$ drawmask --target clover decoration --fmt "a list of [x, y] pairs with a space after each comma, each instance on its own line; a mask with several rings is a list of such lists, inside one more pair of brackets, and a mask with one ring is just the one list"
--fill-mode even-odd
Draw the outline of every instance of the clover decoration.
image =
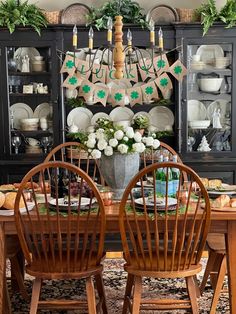
[[99, 90], [97, 93], [97, 97], [103, 99], [104, 98], [106, 94], [104, 90]]
[[73, 76], [74, 77], [72, 77], [68, 80], [71, 85], [73, 85], [77, 84], [78, 80], [77, 78]]
[[160, 85], [163, 87], [167, 87], [168, 83], [168, 79], [166, 78], [162, 78], [160, 81]]
[[157, 66], [159, 68], [164, 68], [166, 64], [166, 62], [164, 60], [160, 59], [159, 61], [158, 59]]
[[153, 94], [153, 87], [149, 86], [147, 88], [146, 86], [145, 93], [149, 95]]
[[180, 75], [182, 72], [182, 68], [179, 64], [178, 66], [174, 67], [174, 73], [178, 75]]
[[75, 65], [73, 61], [72, 60], [68, 60], [66, 63], [66, 67], [70, 69], [72, 69]]
[[87, 94], [88, 93], [90, 92], [91, 88], [90, 86], [86, 85], [85, 84], [82, 88], [83, 92]]
[[136, 91], [132, 91], [130, 95], [131, 97], [131, 99], [138, 99], [139, 97], [139, 93]]
[[114, 99], [117, 101], [121, 101], [123, 97], [124, 96], [120, 93], [116, 93], [114, 96]]

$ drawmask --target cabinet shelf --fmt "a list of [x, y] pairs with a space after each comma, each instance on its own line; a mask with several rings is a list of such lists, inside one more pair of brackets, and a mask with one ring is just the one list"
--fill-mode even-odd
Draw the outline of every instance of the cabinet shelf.
[[188, 99], [194, 99], [202, 101], [202, 100], [207, 101], [214, 101], [218, 99], [223, 99], [229, 101], [231, 101], [231, 94], [225, 93], [209, 93], [199, 91], [196, 91], [192, 92], [188, 92]]
[[38, 75], [43, 76], [48, 76], [52, 74], [49, 72], [44, 71], [42, 72], [14, 72], [11, 71], [7, 74], [10, 76], [40, 76]]
[[205, 68], [200, 70], [199, 68], [199, 70], [195, 69], [191, 69], [191, 66], [189, 69], [189, 73], [198, 73], [209, 74], [213, 72], [219, 74], [224, 75], [231, 76], [232, 72], [232, 70], [230, 69], [221, 69], [212, 67], [210, 68]]
[[13, 130], [10, 131], [13, 133], [18, 133], [23, 135], [27, 137], [38, 137], [49, 136], [53, 134], [53, 132], [49, 130], [43, 131], [45, 130], [29, 131]]
[[45, 94], [41, 93], [43, 94], [37, 93], [38, 94], [34, 93], [10, 93], [9, 96], [13, 98], [14, 97], [47, 97], [47, 98], [51, 96], [51, 94], [49, 93], [46, 94], [45, 92]]

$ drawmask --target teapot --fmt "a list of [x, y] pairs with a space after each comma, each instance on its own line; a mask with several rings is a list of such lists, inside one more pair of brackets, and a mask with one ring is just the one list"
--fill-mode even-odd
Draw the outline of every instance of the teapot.
[[32, 146], [36, 147], [34, 146], [39, 146], [40, 145], [40, 141], [34, 138], [25, 138], [25, 142], [29, 145]]

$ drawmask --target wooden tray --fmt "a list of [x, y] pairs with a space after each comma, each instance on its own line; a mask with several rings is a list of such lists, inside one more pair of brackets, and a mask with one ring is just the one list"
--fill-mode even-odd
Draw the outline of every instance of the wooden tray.
[[91, 12], [90, 8], [87, 6], [83, 4], [79, 3], [76, 3], [69, 6], [65, 9], [63, 11], [61, 15], [61, 23], [63, 24], [82, 25], [86, 24], [87, 20], [86, 16]]

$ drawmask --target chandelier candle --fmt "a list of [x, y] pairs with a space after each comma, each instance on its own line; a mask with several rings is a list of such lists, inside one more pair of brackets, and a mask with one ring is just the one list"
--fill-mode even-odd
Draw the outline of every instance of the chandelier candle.
[[89, 49], [92, 50], [93, 48], [93, 42], [94, 32], [92, 27], [90, 27], [88, 36], [89, 38]]
[[108, 31], [107, 32], [107, 40], [110, 46], [112, 43], [112, 31], [113, 25], [112, 18], [110, 17], [108, 18], [107, 27]]
[[158, 33], [159, 43], [159, 48], [162, 52], [163, 50], [164, 45], [163, 40], [163, 32], [161, 28], [161, 26]]
[[76, 25], [74, 25], [73, 30], [73, 45], [74, 49], [77, 49], [78, 40], [77, 35], [77, 29]]
[[150, 35], [150, 40], [151, 46], [155, 46], [155, 24], [152, 18], [151, 18], [149, 23]]

